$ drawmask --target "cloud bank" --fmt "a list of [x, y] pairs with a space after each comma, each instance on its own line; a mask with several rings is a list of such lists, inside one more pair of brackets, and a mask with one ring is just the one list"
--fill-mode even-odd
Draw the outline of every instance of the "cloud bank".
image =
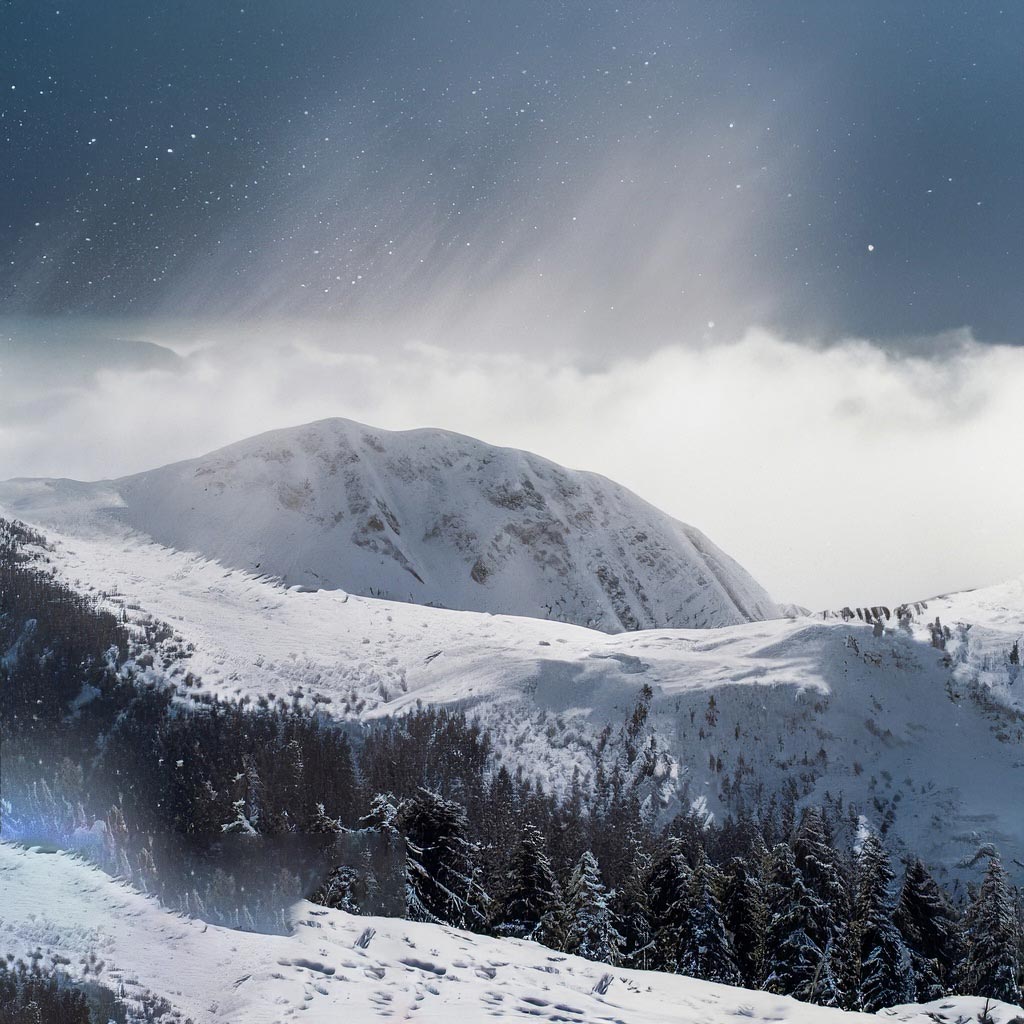
[[635, 357], [626, 352], [595, 367], [567, 353], [529, 354], [474, 350], [469, 342], [443, 347], [415, 339], [384, 346], [367, 335], [362, 344], [295, 327], [260, 330], [149, 330], [145, 345], [94, 345], [89, 369], [39, 354], [53, 350], [10, 333], [0, 354], [0, 478], [18, 475], [93, 478], [116, 476], [196, 455], [258, 432], [332, 416], [345, 416], [387, 429], [441, 426], [503, 445], [529, 449], [567, 465], [603, 473], [705, 532], [748, 567], [777, 598], [816, 607], [905, 600], [994, 582], [1024, 572], [1024, 431], [1020, 429], [1024, 349], [976, 344], [965, 331], [896, 354], [862, 339], [817, 346], [751, 328], [736, 342], [711, 344], [705, 337]]

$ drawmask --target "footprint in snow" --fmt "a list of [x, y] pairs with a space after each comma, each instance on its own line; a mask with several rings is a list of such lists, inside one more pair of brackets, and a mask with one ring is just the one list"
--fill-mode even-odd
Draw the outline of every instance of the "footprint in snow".
[[447, 968], [436, 965], [428, 961], [423, 961], [412, 958], [408, 958], [400, 961], [406, 967], [419, 970], [433, 974], [439, 977], [444, 976], [447, 972]]
[[551, 1004], [548, 1001], [538, 997], [530, 996], [521, 997], [522, 1001], [532, 1006], [539, 1007], [545, 1007]]

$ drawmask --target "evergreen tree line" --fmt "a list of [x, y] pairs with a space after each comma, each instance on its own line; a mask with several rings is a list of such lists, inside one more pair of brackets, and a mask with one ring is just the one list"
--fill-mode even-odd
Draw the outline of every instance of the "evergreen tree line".
[[[614, 884], [589, 847], [573, 861], [553, 856], [546, 832], [534, 824], [522, 824], [513, 843], [496, 848], [472, 826], [463, 806], [434, 792], [422, 790], [402, 801], [380, 795], [361, 826], [385, 837], [403, 854], [404, 909], [408, 918], [541, 942], [550, 948], [619, 966], [665, 971], [782, 994], [823, 1005], [871, 1012], [900, 1003], [932, 1001], [957, 991], [1017, 1003], [1021, 1000], [1022, 956], [1019, 901], [997, 856], [992, 857], [982, 882], [961, 908], [918, 859], [908, 861], [900, 885], [879, 835], [862, 823], [857, 841], [849, 856], [837, 848], [827, 816], [814, 807], [805, 809], [788, 840], [767, 844], [764, 829], [750, 819], [716, 826], [681, 816], [664, 833], [641, 827], [631, 832], [629, 862]], [[359, 874], [349, 863], [337, 866], [313, 899], [359, 914]]]
[[[4, 838], [74, 849], [186, 911], [238, 927], [284, 927], [282, 908], [316, 886], [325, 858], [337, 856], [335, 822], [348, 828], [350, 856], [365, 863], [366, 908], [390, 909], [396, 900], [388, 853], [369, 831], [356, 828], [382, 790], [404, 799], [424, 786], [458, 800], [495, 848], [514, 839], [521, 816], [543, 822], [553, 848], [571, 859], [588, 844], [609, 864], [626, 862], [625, 838], [640, 818], [641, 793], [622, 770], [597, 772], [597, 787], [578, 775], [562, 800], [496, 764], [489, 736], [462, 714], [440, 709], [420, 709], [396, 721], [346, 727], [295, 700], [226, 701], [193, 692], [189, 700], [148, 682], [133, 665], [146, 662], [145, 650], [164, 635], [156, 624], [140, 642], [123, 621], [63, 585], [38, 559], [46, 539], [19, 525], [0, 522], [0, 693], [0, 822]], [[640, 708], [627, 728], [629, 743], [637, 741], [643, 718]], [[600, 807], [589, 794], [595, 788], [601, 793]]]
[[0, 959], [0, 1024], [93, 1024], [95, 1019], [82, 992], [61, 984], [55, 972], [42, 970], [37, 964], [29, 967], [22, 962], [12, 965]]
[[130, 1024], [144, 1024], [169, 1019], [170, 1007], [162, 1000], [146, 999], [131, 1008], [111, 990], [94, 982], [72, 982], [55, 966], [45, 966], [37, 955], [27, 964], [12, 957], [0, 958], [0, 1024]]
[[[997, 858], [966, 905], [912, 860], [899, 889], [879, 836], [865, 829], [850, 853], [857, 809], [832, 806], [797, 814], [793, 799], [781, 797], [716, 826], [687, 813], [661, 829], [646, 811], [642, 773], [631, 772], [647, 711], [642, 699], [623, 728], [634, 758], [599, 753], [590, 776], [575, 776], [559, 796], [500, 764], [487, 733], [461, 713], [427, 708], [371, 726], [344, 726], [295, 700], [226, 701], [194, 694], [188, 701], [144, 680], [127, 655], [141, 644], [124, 623], [68, 589], [23, 551], [45, 542], [18, 525], [0, 523], [0, 775], [3, 837], [72, 848], [188, 913], [241, 928], [284, 928], [284, 907], [301, 895], [357, 913], [385, 913], [535, 941], [615, 965], [664, 970], [786, 994], [821, 1004], [869, 1009], [958, 991], [1020, 1001], [1020, 907]], [[143, 645], [162, 635], [154, 624]]]

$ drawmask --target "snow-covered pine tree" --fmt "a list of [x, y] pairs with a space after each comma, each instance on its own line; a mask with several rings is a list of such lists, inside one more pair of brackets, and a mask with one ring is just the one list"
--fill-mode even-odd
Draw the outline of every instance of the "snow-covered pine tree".
[[622, 938], [615, 925], [609, 894], [601, 879], [599, 865], [590, 850], [584, 852], [575, 867], [566, 889], [563, 951], [616, 966], [619, 961]]
[[608, 797], [606, 803], [591, 812], [592, 820], [601, 819], [600, 828], [590, 828], [588, 845], [601, 865], [607, 878], [624, 879], [632, 867], [633, 852], [631, 839], [637, 832], [637, 824], [645, 819], [637, 785], [628, 775], [619, 761], [615, 761], [608, 776]]
[[972, 995], [1002, 1000], [1014, 1004], [1020, 1003], [1022, 997], [1020, 983], [1021, 966], [1018, 949], [1018, 928], [1008, 878], [998, 857], [992, 857], [982, 883], [965, 917], [966, 951], [962, 967], [959, 989]]
[[856, 1010], [859, 1004], [860, 968], [858, 939], [854, 923], [848, 921], [837, 925], [823, 952], [821, 967], [814, 988], [814, 1002], [819, 1005], [832, 1006], [849, 1011]]
[[689, 927], [689, 881], [690, 871], [679, 838], [672, 837], [668, 841], [666, 848], [652, 867], [648, 883], [650, 898], [651, 920], [654, 934], [649, 969], [671, 972], [678, 972], [682, 949]]
[[486, 837], [483, 846], [486, 869], [493, 878], [500, 879], [507, 867], [507, 856], [518, 846], [522, 822], [532, 820], [528, 809], [520, 804], [518, 788], [506, 765], [500, 764], [490, 778], [488, 798], [474, 810], [473, 820], [477, 834]]
[[556, 945], [563, 907], [561, 890], [547, 854], [544, 836], [534, 825], [526, 824], [523, 828], [509, 867], [507, 884], [495, 902], [492, 929], [499, 935], [534, 940], [547, 945]]
[[233, 819], [221, 825], [221, 831], [226, 834], [238, 834], [257, 837], [259, 833], [246, 814], [246, 801], [243, 796], [233, 802]]
[[[765, 935], [768, 919], [764, 880], [761, 875], [759, 859], [755, 856], [733, 857], [725, 869], [722, 896], [722, 912], [725, 925], [731, 936], [734, 956], [743, 986], [750, 988], [759, 988], [764, 977]], [[761, 847], [767, 856], [762, 840]]]
[[649, 968], [653, 953], [654, 933], [648, 883], [651, 867], [651, 859], [642, 842], [633, 842], [632, 847], [632, 857], [629, 871], [623, 883], [613, 895], [613, 907], [618, 928], [623, 939], [621, 960], [624, 965], [637, 969], [645, 970]]
[[280, 769], [283, 777], [281, 783], [282, 796], [281, 801], [288, 829], [294, 830], [305, 823], [309, 814], [309, 795], [305, 784], [306, 772], [301, 745], [296, 739], [292, 739], [285, 746], [281, 754]]
[[252, 835], [260, 834], [264, 828], [263, 784], [254, 759], [251, 755], [246, 754], [242, 756], [242, 770], [235, 775], [233, 781], [233, 788], [236, 795], [232, 802], [233, 812], [233, 821], [222, 826], [223, 832], [235, 832]]
[[402, 804], [397, 823], [406, 841], [406, 908], [409, 919], [435, 923], [443, 923], [470, 930], [485, 931], [489, 899], [480, 884], [476, 862], [476, 849], [468, 837], [468, 825], [463, 807], [421, 787], [415, 795]]
[[368, 813], [360, 819], [358, 829], [345, 831], [346, 861], [358, 870], [359, 879], [360, 912], [368, 915], [400, 917], [407, 912], [408, 857], [407, 848], [398, 828], [400, 810], [397, 798], [391, 793], [378, 793], [371, 801]]
[[829, 837], [821, 811], [812, 807], [805, 810], [793, 839], [793, 849], [795, 862], [812, 900], [810, 936], [820, 948], [824, 949], [837, 927], [850, 919], [850, 894], [842, 863]]
[[374, 830], [390, 836], [398, 836], [399, 832], [398, 823], [400, 812], [400, 802], [393, 793], [377, 793], [372, 799], [368, 813], [359, 822], [360, 828]]
[[961, 932], [956, 912], [920, 859], [914, 859], [908, 863], [895, 914], [895, 921], [910, 952], [918, 1001], [927, 1002], [940, 998], [952, 992], [955, 971], [962, 957]]
[[327, 814], [323, 803], [318, 802], [313, 815], [307, 827], [307, 831], [311, 834], [325, 837], [324, 841], [334, 839], [343, 834], [345, 830], [340, 821], [331, 817]]
[[680, 973], [706, 980], [733, 985], [740, 984], [740, 973], [736, 963], [731, 941], [724, 924], [719, 898], [722, 882], [721, 874], [707, 859], [705, 852], [700, 849], [697, 862], [691, 873], [689, 887], [689, 928], [685, 937], [680, 959]]
[[910, 955], [895, 921], [895, 898], [892, 891], [895, 877], [880, 839], [873, 830], [866, 828], [857, 856], [857, 893], [856, 922], [860, 951], [860, 1002], [862, 1010], [872, 1013], [886, 1007], [915, 1001], [915, 987]]
[[[314, 831], [326, 823], [323, 815], [341, 825], [343, 817], [348, 824], [351, 820], [348, 816], [354, 807], [361, 805], [363, 801], [356, 773], [353, 749], [344, 733], [332, 737], [330, 757], [310, 757], [307, 740], [306, 762], [299, 774], [302, 799], [293, 816], [303, 831]], [[304, 760], [301, 752], [291, 759], [293, 773]], [[322, 802], [327, 793], [326, 811]]]
[[821, 967], [822, 951], [810, 937], [809, 930], [812, 926], [812, 898], [807, 890], [788, 844], [779, 843], [771, 851], [770, 873], [766, 892], [769, 916], [766, 951], [764, 989], [806, 1001], [814, 1001], [815, 986]]
[[847, 877], [842, 860], [832, 841], [822, 812], [816, 806], [804, 810], [793, 838], [794, 858], [810, 897], [810, 913], [809, 936], [823, 953], [823, 961], [816, 981], [814, 1000], [816, 1004], [849, 1009], [856, 1009], [858, 983], [856, 945], [851, 930], [851, 899]]
[[339, 865], [332, 869], [329, 875], [310, 898], [311, 902], [334, 909], [338, 909], [353, 914], [360, 914], [362, 902], [358, 873], [354, 868], [348, 865]]

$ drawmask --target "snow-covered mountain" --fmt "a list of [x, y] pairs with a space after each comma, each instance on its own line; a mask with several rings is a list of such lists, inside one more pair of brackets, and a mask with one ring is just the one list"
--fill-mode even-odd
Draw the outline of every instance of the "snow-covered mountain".
[[[267, 935], [235, 931], [182, 917], [161, 908], [158, 903], [64, 853], [47, 853], [0, 844], [0, 954], [62, 963], [71, 975], [83, 974], [124, 994], [129, 1003], [148, 994], [164, 999], [180, 1016], [201, 1024], [260, 1024], [301, 1018], [309, 1023], [376, 1019], [476, 1022], [517, 1019], [586, 1024], [617, 1021], [632, 1024], [721, 1024], [734, 1020], [781, 1024], [878, 1024], [880, 1019], [915, 1024], [977, 1020], [985, 1000], [957, 996], [922, 1006], [895, 1007], [874, 1016], [813, 1006], [784, 997], [671, 975], [617, 968], [557, 953], [531, 942], [489, 938], [445, 927], [390, 919], [359, 917], [301, 902], [294, 910], [292, 935]], [[993, 1024], [1009, 1024], [1021, 1009], [995, 1002], [988, 1005]]]
[[621, 726], [641, 698], [650, 702], [648, 728], [656, 755], [651, 798], [669, 813], [684, 805], [717, 816], [783, 792], [809, 803], [854, 805], [939, 870], [966, 871], [984, 844], [998, 845], [1013, 873], [1024, 864], [1024, 681], [1011, 653], [1024, 637], [1024, 580], [903, 608], [784, 618], [748, 575], [698, 534], [603, 478], [564, 470], [539, 458], [437, 431], [385, 434], [342, 420], [252, 438], [204, 458], [107, 483], [23, 480], [0, 485], [0, 513], [40, 525], [54, 544], [44, 555], [65, 583], [115, 604], [130, 618], [151, 617], [171, 625], [189, 656], [158, 658], [145, 672], [184, 691], [253, 697], [288, 694], [344, 720], [399, 715], [418, 701], [465, 708], [491, 729], [499, 757], [558, 790], [573, 774], [592, 770], [601, 733]]
[[441, 430], [380, 431], [346, 420], [334, 419], [260, 435], [203, 457], [113, 481], [89, 484], [63, 480], [13, 481], [0, 485], [0, 503], [23, 519], [66, 528], [85, 516], [108, 515], [170, 547], [198, 552], [225, 565], [311, 589], [340, 588], [351, 593], [450, 608], [555, 619], [611, 632], [666, 627], [713, 627], [778, 617], [784, 613], [747, 572], [696, 529], [669, 517], [624, 488], [596, 474], [568, 470], [530, 453], [502, 448]]
[[[810, 804], [842, 799], [888, 830], [893, 844], [923, 856], [937, 871], [975, 877], [974, 855], [988, 843], [998, 846], [1011, 873], [1021, 879], [1024, 862], [1024, 679], [1010, 657], [1014, 643], [1024, 639], [1024, 580], [929, 602], [902, 626], [820, 616], [773, 620], [705, 630], [660, 629], [611, 635], [566, 623], [432, 608], [353, 596], [337, 591], [301, 592], [150, 541], [121, 527], [81, 520], [74, 535], [48, 531], [51, 548], [43, 554], [62, 580], [139, 620], [149, 616], [171, 625], [177, 635], [166, 658], [138, 671], [183, 692], [252, 697], [287, 694], [338, 718], [363, 720], [401, 714], [419, 702], [465, 708], [493, 732], [498, 758], [559, 790], [578, 769], [591, 772], [599, 736], [609, 724], [614, 734], [650, 687], [649, 731], [658, 751], [655, 781], [666, 815], [687, 805], [717, 817], [785, 791]], [[943, 649], [933, 646], [934, 619], [950, 630]], [[191, 645], [186, 660], [173, 653]]]

